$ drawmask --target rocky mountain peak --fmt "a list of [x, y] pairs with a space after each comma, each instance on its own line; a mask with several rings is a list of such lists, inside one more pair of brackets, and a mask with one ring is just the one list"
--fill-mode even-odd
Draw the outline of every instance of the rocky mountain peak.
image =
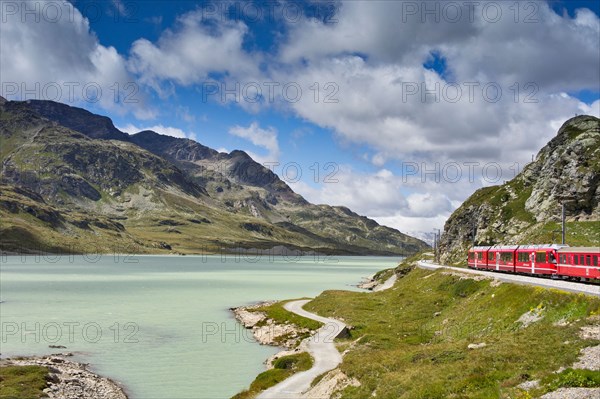
[[[593, 223], [600, 220], [600, 119], [593, 116], [581, 115], [570, 119], [563, 124], [554, 138], [540, 150], [535, 161], [527, 165], [521, 173], [512, 180], [500, 186], [486, 187], [478, 190], [461, 205], [450, 217], [446, 223], [440, 246], [444, 253], [443, 260], [454, 262], [461, 260], [471, 244], [483, 245], [550, 242], [558, 239], [557, 230], [563, 203], [565, 204], [567, 221]], [[582, 242], [587, 242], [600, 232], [583, 233]], [[557, 226], [553, 231], [549, 226]]]
[[81, 133], [91, 138], [99, 139], [128, 141], [128, 135], [117, 129], [110, 118], [94, 114], [84, 109], [52, 101], [42, 100], [26, 100], [29, 108], [38, 114], [63, 126]]
[[218, 152], [195, 141], [184, 138], [178, 138], [160, 134], [154, 131], [146, 130], [130, 136], [130, 140], [137, 145], [150, 151], [160, 156], [164, 156], [173, 161], [188, 161], [192, 162], [209, 158], [216, 156]]
[[566, 121], [561, 127], [558, 132], [557, 136], [567, 134], [573, 129], [578, 129], [582, 131], [596, 130], [600, 129], [600, 119], [594, 116], [586, 115], [578, 115]]

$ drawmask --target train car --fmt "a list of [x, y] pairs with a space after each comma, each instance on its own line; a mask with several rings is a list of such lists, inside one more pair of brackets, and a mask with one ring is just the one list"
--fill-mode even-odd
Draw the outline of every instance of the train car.
[[488, 257], [488, 250], [491, 248], [488, 246], [476, 246], [478, 247], [473, 247], [469, 250], [468, 255], [468, 266], [472, 268], [479, 269], [487, 269], [488, 260], [487, 255]]
[[488, 252], [488, 262], [487, 267], [488, 269], [498, 271], [515, 272], [515, 265], [516, 253], [519, 248], [519, 245], [511, 245], [507, 246], [495, 245], [490, 248]]
[[554, 244], [549, 244], [545, 245], [521, 245], [516, 252], [515, 272], [520, 273], [547, 275], [554, 275], [558, 273], [558, 260], [557, 251], [565, 246]]
[[600, 247], [564, 247], [557, 250], [558, 258], [558, 263], [557, 267], [559, 276], [584, 278], [589, 279], [600, 279]]

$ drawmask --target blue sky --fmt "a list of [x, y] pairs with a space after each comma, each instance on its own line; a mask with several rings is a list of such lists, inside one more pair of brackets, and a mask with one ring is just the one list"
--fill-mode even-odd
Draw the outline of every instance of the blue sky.
[[[262, 162], [278, 162], [275, 171], [310, 201], [345, 206], [406, 232], [428, 231], [441, 227], [451, 212], [477, 188], [511, 178], [556, 132], [561, 123], [578, 113], [600, 114], [600, 30], [599, 25], [600, 3], [596, 1], [504, 2], [480, 2], [475, 6], [465, 6], [465, 2], [361, 2], [323, 2], [175, 1], [77, 0], [70, 6], [48, 0], [28, 3], [38, 18], [3, 4], [0, 36], [2, 95], [11, 99], [40, 98], [54, 99], [110, 116], [117, 126], [129, 132], [151, 128], [161, 133], [191, 138], [221, 151], [246, 150]], [[103, 89], [98, 101], [85, 100], [81, 86]], [[281, 169], [294, 162], [301, 167], [302, 177], [286, 176]], [[79, 84], [72, 100], [64, 94], [67, 82]], [[54, 96], [53, 86], [64, 89]], [[231, 90], [222, 98], [223, 88]]]

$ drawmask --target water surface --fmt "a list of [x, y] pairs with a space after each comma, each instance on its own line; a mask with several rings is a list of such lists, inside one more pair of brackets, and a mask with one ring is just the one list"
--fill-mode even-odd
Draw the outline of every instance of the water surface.
[[[0, 308], [1, 328], [0, 351], [3, 357], [19, 355], [37, 355], [68, 351], [75, 353], [75, 360], [92, 364], [93, 369], [124, 384], [131, 399], [228, 398], [248, 385], [264, 368], [263, 361], [278, 349], [256, 344], [249, 334], [233, 318], [228, 308], [264, 300], [312, 297], [327, 289], [356, 289], [350, 285], [379, 270], [397, 265], [401, 258], [363, 257], [304, 257], [300, 258], [215, 256], [141, 256], [129, 257], [105, 255], [82, 257], [3, 257], [0, 266]], [[68, 349], [50, 349], [48, 345], [64, 345]]]

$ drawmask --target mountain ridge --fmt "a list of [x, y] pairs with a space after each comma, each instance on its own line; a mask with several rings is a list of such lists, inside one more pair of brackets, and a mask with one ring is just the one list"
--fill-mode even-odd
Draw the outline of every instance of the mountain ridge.
[[243, 151], [220, 153], [195, 141], [169, 137], [148, 130], [130, 136], [118, 130], [109, 118], [75, 107], [49, 101], [32, 100], [24, 102], [0, 100], [1, 173], [0, 214], [3, 220], [1, 250], [35, 252], [36, 248], [53, 251], [60, 249], [78, 253], [88, 252], [85, 245], [96, 245], [95, 252], [112, 252], [111, 245], [117, 241], [131, 250], [125, 252], [209, 253], [241, 248], [267, 250], [271, 248], [285, 248], [302, 253], [316, 252], [361, 255], [408, 255], [427, 247], [425, 243], [342, 208], [311, 204], [295, 192], [273, 172], [256, 162]]

